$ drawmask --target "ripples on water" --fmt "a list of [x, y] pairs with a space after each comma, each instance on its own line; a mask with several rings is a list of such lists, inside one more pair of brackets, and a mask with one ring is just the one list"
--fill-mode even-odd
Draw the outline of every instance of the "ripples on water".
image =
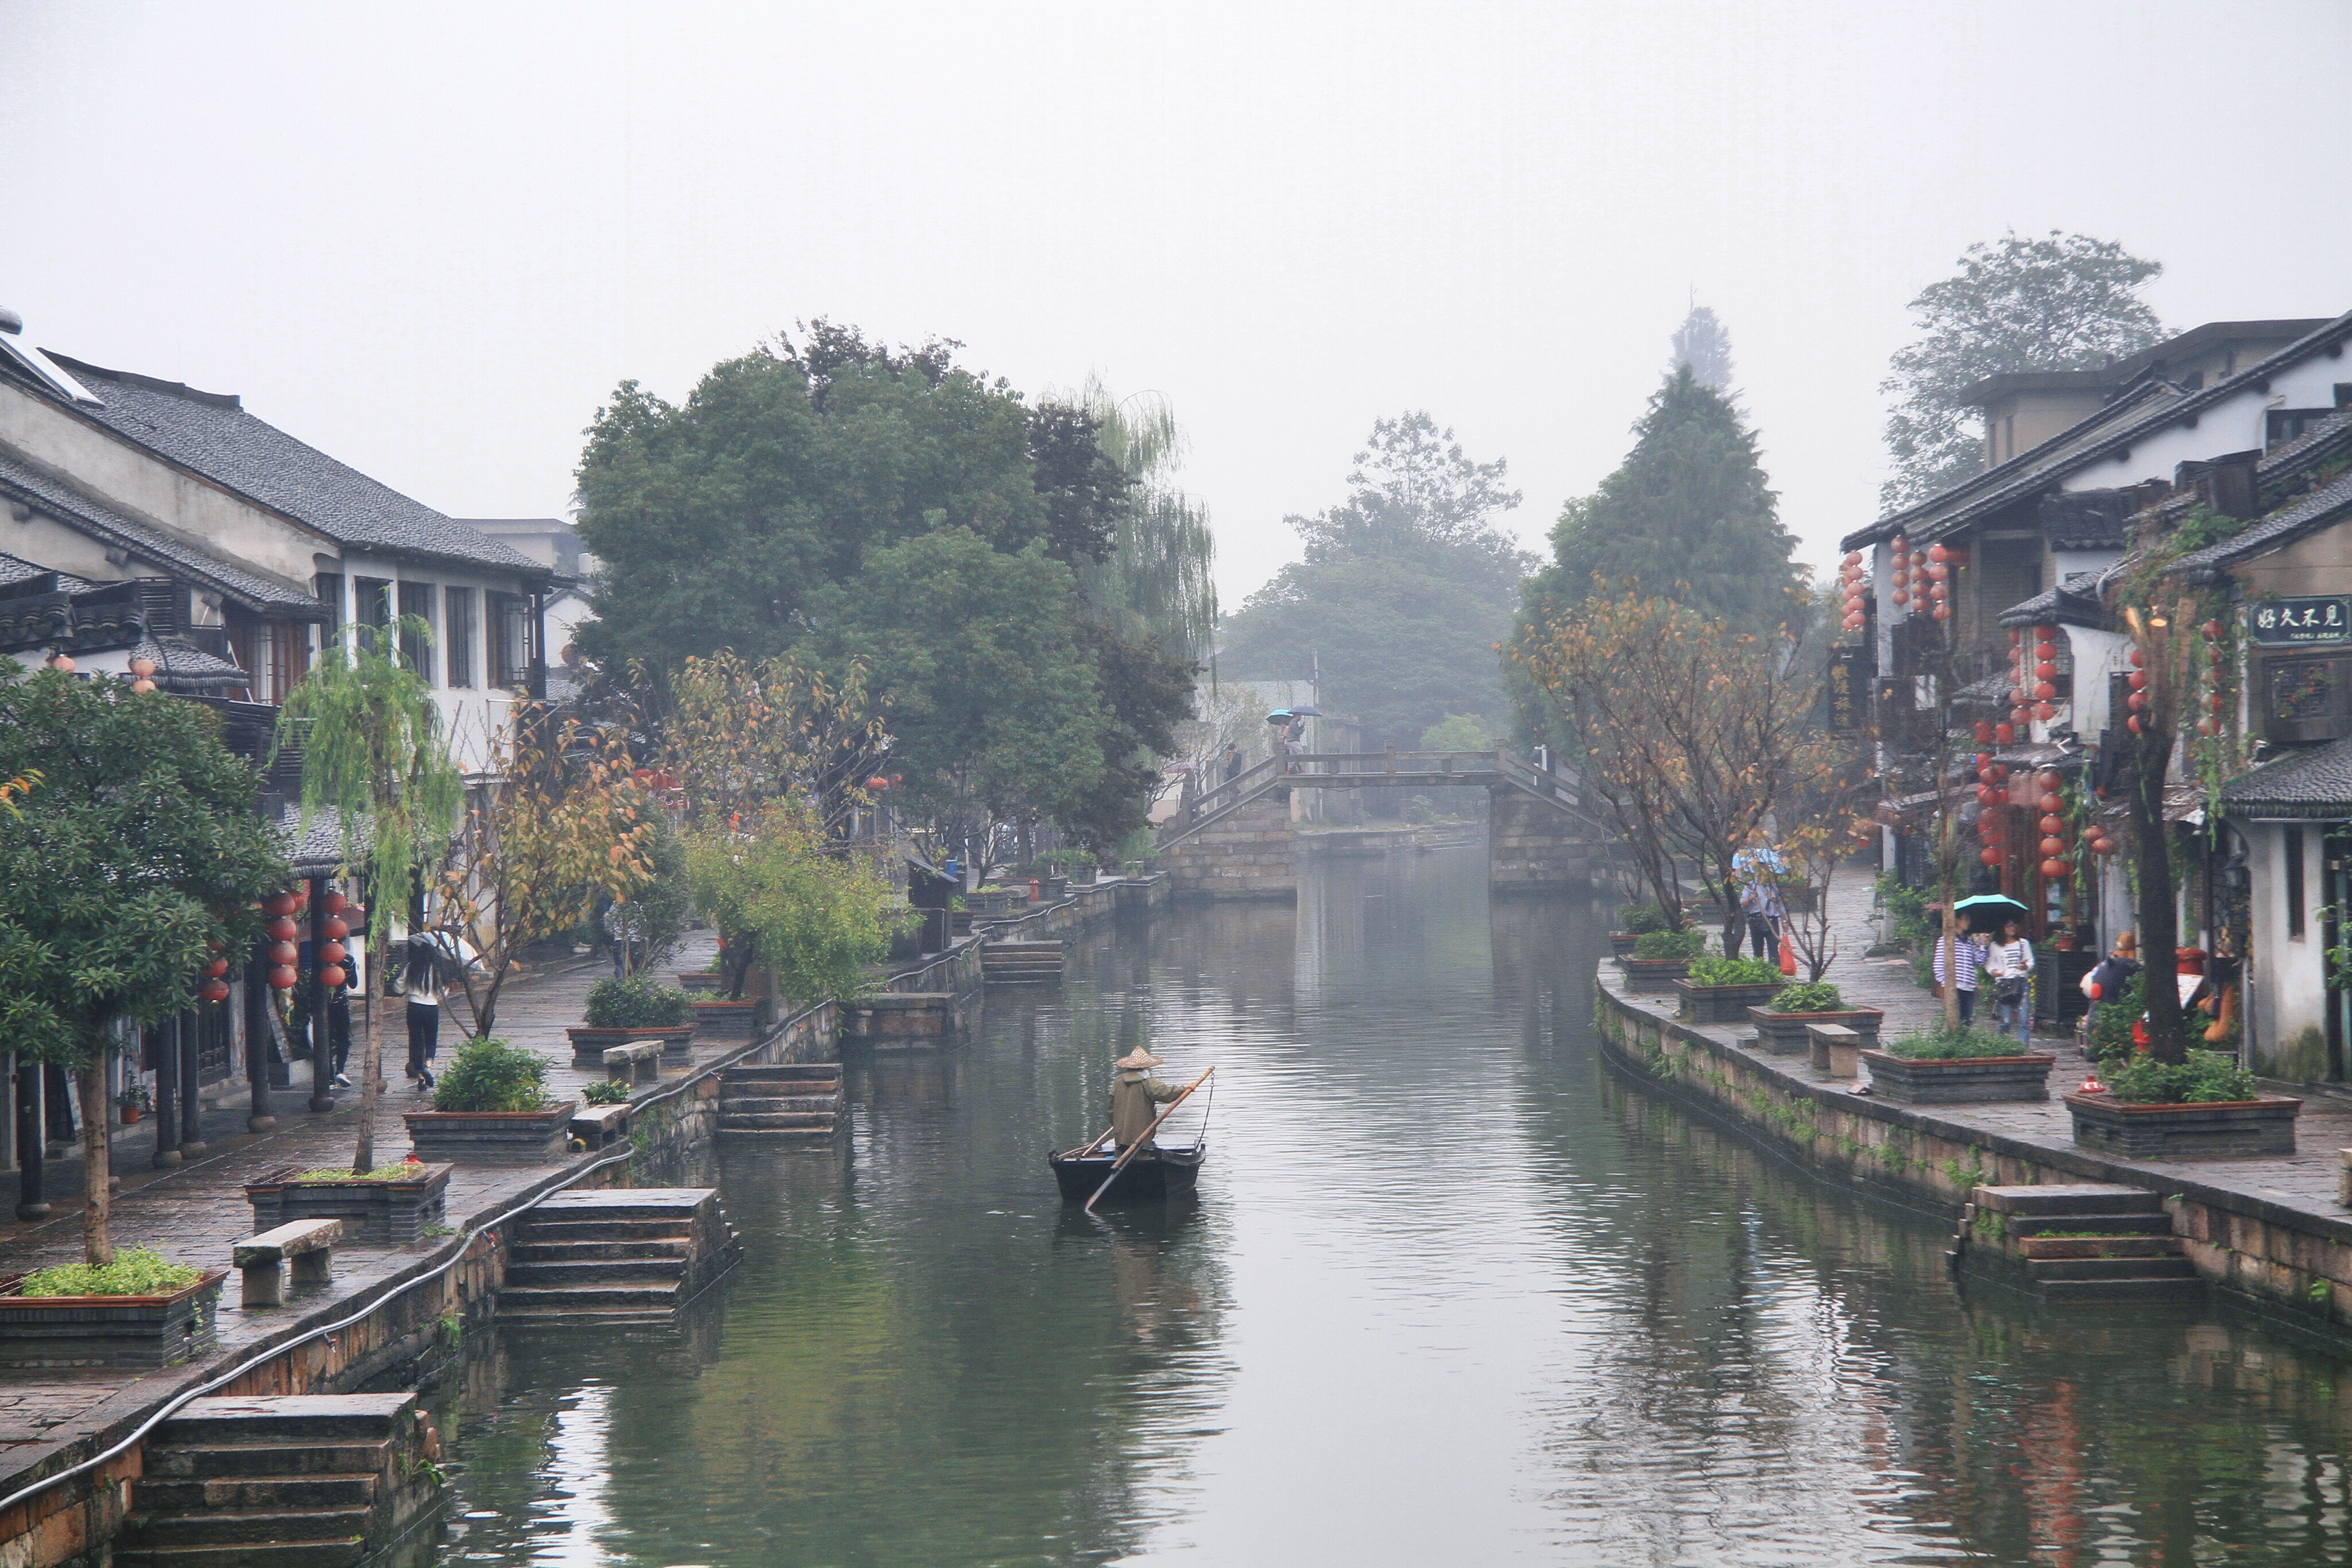
[[[856, 1064], [851, 1133], [835, 1155], [730, 1148], [691, 1179], [719, 1181], [748, 1260], [681, 1336], [639, 1345], [500, 1336], [473, 1349], [456, 1406], [461, 1515], [442, 1562], [741, 1565], [1328, 1564], [2318, 1563], [2347, 1561], [2345, 1364], [2177, 1307], [2041, 1314], [2007, 1299], [1958, 1298], [1942, 1272], [1943, 1224], [1863, 1207], [1630, 1091], [1598, 1066], [1588, 1021], [1605, 922], [1582, 902], [1487, 902], [1476, 851], [1327, 864], [1290, 905], [1197, 907], [1083, 940], [1061, 993], [993, 993], [968, 1051]], [[1186, 1209], [1086, 1220], [1062, 1211], [1041, 1155], [1100, 1130], [1108, 1061], [1149, 1042], [1178, 1080], [1220, 1062], [1202, 1201]]]

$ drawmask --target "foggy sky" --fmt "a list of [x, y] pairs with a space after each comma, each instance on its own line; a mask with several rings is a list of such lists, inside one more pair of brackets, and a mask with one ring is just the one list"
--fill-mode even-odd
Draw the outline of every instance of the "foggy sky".
[[2352, 308], [2352, 217], [2336, 183], [2352, 16], [2344, 5], [1255, 6], [142, 6], [91, 0], [0, 0], [0, 296], [37, 343], [104, 364], [243, 394], [255, 413], [455, 516], [556, 515], [566, 508], [583, 425], [622, 378], [679, 399], [708, 365], [820, 313], [897, 340], [940, 334], [1033, 395], [1101, 373], [1115, 390], [1165, 392], [1192, 441], [1184, 483], [1211, 505], [1228, 610], [1297, 550], [1281, 516], [1330, 505], [1373, 418], [1424, 406], [1480, 459], [1507, 456], [1528, 542], [1619, 461], [1693, 290], [1725, 319], [1786, 522], [1816, 566], [1875, 511], [1885, 357], [1909, 334], [1905, 303], [1972, 241], [2058, 227], [2116, 238], [2168, 267], [2147, 296], [2169, 326]]

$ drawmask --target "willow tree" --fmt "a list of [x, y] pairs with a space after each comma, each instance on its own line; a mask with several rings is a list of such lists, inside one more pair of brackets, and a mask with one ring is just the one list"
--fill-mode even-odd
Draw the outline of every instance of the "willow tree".
[[[399, 643], [413, 637], [420, 647], [433, 638], [429, 623], [420, 617], [404, 616], [386, 628], [359, 626], [350, 646], [330, 646], [282, 706], [278, 743], [301, 747], [303, 819], [325, 808], [336, 810], [345, 865], [362, 872], [369, 884], [366, 983], [371, 993], [384, 963], [395, 893], [405, 894], [420, 873], [443, 860], [463, 801], [463, 779], [450, 753], [427, 678], [404, 661]], [[362, 1175], [373, 1167], [374, 1115], [379, 1096], [381, 1050], [372, 994], [363, 996], [362, 1109], [352, 1169]]]
[[1098, 422], [1095, 438], [1105, 455], [1134, 482], [1104, 559], [1079, 566], [1080, 582], [1089, 607], [1113, 619], [1112, 630], [1129, 642], [1154, 642], [1166, 653], [1202, 666], [1210, 663], [1217, 617], [1217, 599], [1213, 580], [1214, 542], [1206, 507], [1172, 483], [1183, 455], [1183, 435], [1165, 398], [1147, 392], [1118, 401], [1097, 378], [1088, 378], [1079, 404]]
[[283, 886], [289, 873], [271, 829], [252, 812], [258, 782], [253, 766], [228, 751], [209, 710], [163, 693], [133, 694], [123, 682], [45, 671], [25, 678], [13, 660], [0, 660], [0, 1039], [17, 1055], [79, 1071], [86, 1166], [85, 1261], [97, 1267], [111, 1261], [107, 1062], [122, 1029], [158, 1024], [193, 1005], [211, 967], [235, 967], [261, 935], [257, 900]]

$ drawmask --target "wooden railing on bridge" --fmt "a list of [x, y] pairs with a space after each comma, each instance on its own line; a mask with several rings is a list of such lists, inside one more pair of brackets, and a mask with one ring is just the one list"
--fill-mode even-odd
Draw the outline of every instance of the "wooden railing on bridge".
[[1435, 788], [1509, 786], [1551, 803], [1599, 835], [1607, 831], [1583, 811], [1577, 793], [1581, 781], [1571, 769], [1544, 770], [1500, 747], [1475, 751], [1399, 751], [1392, 748], [1375, 753], [1312, 753], [1273, 757], [1248, 767], [1232, 778], [1203, 788], [1187, 789], [1176, 815], [1161, 824], [1158, 841], [1161, 849], [1203, 828], [1247, 802], [1278, 788], [1355, 789], [1396, 788], [1419, 790]]

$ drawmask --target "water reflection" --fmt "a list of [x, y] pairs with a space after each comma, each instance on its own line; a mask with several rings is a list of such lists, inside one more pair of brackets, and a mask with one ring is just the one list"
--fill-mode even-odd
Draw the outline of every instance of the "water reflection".
[[[749, 1564], [1432, 1563], [2316, 1563], [2352, 1558], [2343, 1455], [2352, 1390], [2343, 1361], [2178, 1306], [2042, 1314], [2010, 1297], [1956, 1291], [1942, 1269], [1946, 1222], [1869, 1207], [1778, 1165], [1612, 1077], [1591, 1046], [1591, 977], [1607, 924], [1581, 899], [1487, 901], [1476, 851], [1317, 865], [1298, 904], [1192, 908], [1082, 939], [1060, 991], [991, 993], [968, 1051], [852, 1061], [850, 1134], [831, 1153], [730, 1146], [713, 1166], [747, 1259], [691, 1327], [667, 1343], [497, 1340], [472, 1348], [458, 1447], [464, 1533], [447, 1561]], [[1085, 1219], [1059, 1206], [1041, 1154], [1100, 1130], [1108, 1061], [1141, 1042], [1167, 1056], [1171, 1078], [1221, 1063], [1209, 1131], [1213, 1155], [1196, 1204]]]

